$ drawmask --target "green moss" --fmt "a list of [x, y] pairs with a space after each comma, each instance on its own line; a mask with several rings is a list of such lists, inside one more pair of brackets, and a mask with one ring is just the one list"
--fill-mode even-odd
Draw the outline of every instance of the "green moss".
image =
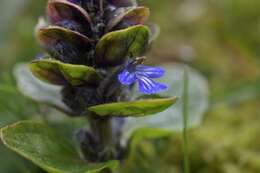
[[[258, 101], [252, 101], [248, 103], [236, 105], [227, 105], [216, 107], [209, 112], [202, 126], [190, 130], [189, 134], [191, 167], [192, 173], [251, 173], [260, 172], [260, 156], [256, 153], [260, 152], [260, 142], [259, 138], [260, 134], [260, 128], [259, 124], [260, 118], [260, 114], [257, 109], [260, 104]], [[159, 140], [149, 141], [144, 141], [138, 144], [138, 149], [134, 154], [126, 163], [126, 167], [123, 169], [125, 173], [137, 173], [139, 168], [144, 173], [158, 173], [156, 172], [167, 173], [172, 172], [181, 173], [182, 169], [181, 134], [177, 133], [171, 137]]]

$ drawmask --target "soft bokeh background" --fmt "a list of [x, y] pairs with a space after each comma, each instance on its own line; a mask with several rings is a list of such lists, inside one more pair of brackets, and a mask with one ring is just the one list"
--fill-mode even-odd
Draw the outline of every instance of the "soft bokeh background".
[[[185, 62], [202, 73], [209, 80], [210, 88], [210, 108], [200, 126], [190, 130], [189, 136], [192, 173], [255, 173], [260, 172], [260, 114], [259, 110], [260, 82], [260, 0], [254, 0], [145, 0], [141, 2], [150, 7], [152, 12], [152, 20], [161, 25], [161, 33], [149, 55], [153, 63], [170, 62]], [[19, 62], [29, 61], [41, 51], [34, 37], [34, 27], [37, 22], [38, 17], [44, 14], [46, 0], [1, 0], [0, 31], [0, 127], [20, 119], [30, 119], [41, 111], [39, 105], [22, 96], [17, 90], [12, 74], [12, 67]], [[134, 173], [181, 173], [182, 158], [181, 147], [181, 134], [177, 133], [170, 138], [153, 141], [144, 141], [139, 145], [136, 157], [127, 162], [127, 168], [125, 172]], [[36, 168], [0, 145], [0, 172], [16, 172], [18, 166], [22, 172], [39, 172], [38, 168]]]

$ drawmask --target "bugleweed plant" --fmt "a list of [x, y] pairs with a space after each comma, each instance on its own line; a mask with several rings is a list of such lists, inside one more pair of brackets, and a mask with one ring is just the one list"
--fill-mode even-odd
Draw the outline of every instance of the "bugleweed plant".
[[[176, 102], [176, 97], [162, 97], [157, 94], [166, 90], [167, 86], [154, 80], [163, 76], [166, 71], [162, 68], [143, 65], [146, 61], [145, 52], [149, 49], [156, 34], [156, 27], [152, 24], [146, 25], [150, 12], [148, 8], [138, 5], [135, 1], [129, 0], [48, 0], [47, 5], [47, 15], [46, 19], [41, 18], [35, 32], [38, 40], [45, 52], [34, 59], [29, 65], [30, 70], [34, 76], [44, 82], [61, 87], [62, 104], [52, 104], [58, 109], [73, 117], [86, 117], [90, 127], [79, 129], [75, 135], [79, 148], [78, 152], [59, 135], [46, 125], [29, 121], [20, 122], [6, 127], [1, 130], [1, 138], [4, 144], [21, 155], [30, 160], [48, 172], [57, 173], [68, 173], [99, 172], [103, 171], [114, 172], [119, 162], [123, 164], [135, 142], [131, 139], [126, 142], [122, 142], [122, 129], [127, 117], [137, 118], [155, 114], [164, 111]], [[159, 131], [155, 131], [148, 136], [158, 135]]]

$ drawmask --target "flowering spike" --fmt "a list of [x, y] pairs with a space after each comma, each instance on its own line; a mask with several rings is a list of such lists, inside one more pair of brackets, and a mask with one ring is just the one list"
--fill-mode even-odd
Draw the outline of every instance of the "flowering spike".
[[154, 94], [167, 89], [166, 85], [157, 82], [152, 79], [161, 78], [165, 72], [163, 68], [142, 65], [145, 59], [144, 55], [149, 47], [149, 45], [158, 34], [159, 29], [154, 25], [147, 26], [146, 23], [150, 15], [149, 8], [137, 5], [136, 0], [48, 0], [47, 11], [47, 20], [41, 19], [36, 28], [36, 35], [41, 45], [47, 53], [39, 58], [30, 65], [31, 72], [40, 80], [56, 85], [60, 85], [61, 89], [62, 101], [68, 108], [70, 115], [81, 116], [88, 116], [91, 130], [78, 136], [78, 142], [85, 145], [80, 145], [83, 154], [87, 160], [95, 162], [103, 162], [109, 160], [122, 160], [125, 152], [120, 139], [122, 127], [125, 119], [116, 119], [116, 117], [128, 117], [126, 116], [139, 117], [154, 114], [163, 111], [176, 102], [176, 98], [146, 99], [134, 99], [132, 92], [135, 82], [139, 87], [139, 92], [146, 94]]

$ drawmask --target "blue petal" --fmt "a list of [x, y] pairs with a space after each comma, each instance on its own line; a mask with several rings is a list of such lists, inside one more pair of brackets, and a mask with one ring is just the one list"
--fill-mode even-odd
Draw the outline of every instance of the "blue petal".
[[121, 83], [125, 85], [129, 85], [133, 84], [136, 80], [136, 76], [135, 73], [131, 73], [126, 70], [123, 71], [123, 72], [118, 75], [118, 79], [120, 82]]
[[167, 86], [165, 85], [154, 81], [145, 76], [138, 76], [139, 90], [141, 92], [145, 94], [154, 94], [167, 89]]
[[157, 67], [153, 67], [141, 65], [137, 65], [136, 68], [136, 72], [137, 74], [146, 76], [150, 78], [158, 78], [162, 77], [165, 73], [165, 70], [163, 68]]

